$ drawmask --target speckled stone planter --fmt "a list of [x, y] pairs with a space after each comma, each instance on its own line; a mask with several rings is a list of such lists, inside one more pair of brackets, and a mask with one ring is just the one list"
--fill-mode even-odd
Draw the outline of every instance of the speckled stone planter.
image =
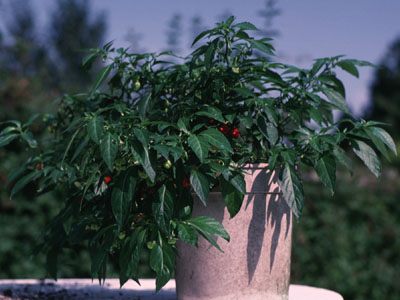
[[204, 300], [208, 299], [221, 300], [247, 299], [256, 300], [287, 300], [289, 287], [292, 223], [292, 215], [290, 210], [279, 191], [277, 175], [267, 170], [265, 164], [245, 165], [247, 174], [245, 177], [247, 193], [240, 211], [234, 218], [230, 219], [221, 194], [217, 192], [210, 192], [207, 208], [197, 200], [194, 206], [194, 216], [205, 215], [219, 219], [230, 235], [231, 239], [229, 243], [219, 237], [217, 241], [224, 253], [220, 252], [203, 239], [199, 238], [199, 248], [182, 243], [178, 244], [179, 256], [176, 267], [176, 276], [177, 296], [179, 300]]

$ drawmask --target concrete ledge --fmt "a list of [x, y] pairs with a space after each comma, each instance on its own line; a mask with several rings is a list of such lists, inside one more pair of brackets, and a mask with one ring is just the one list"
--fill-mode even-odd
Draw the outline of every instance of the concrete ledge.
[[[106, 279], [104, 286], [99, 286], [98, 281], [89, 279], [75, 279], [43, 280], [22, 279], [18, 280], [0, 280], [0, 300], [20, 300], [24, 299], [47, 300], [87, 300], [104, 300], [108, 299], [121, 300], [176, 300], [175, 289], [175, 281], [171, 280], [167, 284], [159, 293], [155, 294], [155, 280], [151, 279], [144, 279], [140, 280], [141, 286], [130, 280], [120, 289], [118, 279]], [[335, 292], [324, 289], [299, 285], [290, 285], [289, 294], [289, 300], [343, 300], [342, 296]]]

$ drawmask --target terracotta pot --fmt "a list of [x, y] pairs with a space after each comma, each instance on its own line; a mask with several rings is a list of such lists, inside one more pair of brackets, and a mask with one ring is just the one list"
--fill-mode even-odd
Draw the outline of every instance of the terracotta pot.
[[292, 224], [292, 214], [280, 192], [277, 180], [277, 175], [266, 169], [267, 164], [253, 164], [245, 166], [246, 193], [241, 211], [231, 220], [220, 192], [210, 192], [207, 208], [196, 198], [194, 206], [194, 216], [205, 215], [219, 219], [230, 235], [231, 239], [229, 243], [221, 238], [216, 240], [224, 252], [222, 253], [209, 244], [205, 239], [199, 238], [199, 248], [180, 242], [178, 246], [179, 255], [176, 266], [176, 282], [177, 296], [179, 300], [231, 300], [235, 299], [246, 300], [278, 300], [288, 299], [290, 268]]

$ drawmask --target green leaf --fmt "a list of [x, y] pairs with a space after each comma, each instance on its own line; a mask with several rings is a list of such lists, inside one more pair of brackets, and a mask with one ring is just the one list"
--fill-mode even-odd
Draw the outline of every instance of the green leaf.
[[286, 163], [280, 175], [279, 181], [279, 185], [286, 201], [288, 205], [291, 209], [295, 216], [298, 218], [300, 217], [304, 201], [304, 196], [303, 185], [300, 179], [296, 173], [294, 167]]
[[150, 101], [152, 94], [151, 92], [150, 92], [139, 100], [138, 105], [139, 114], [141, 118], [141, 119], [143, 122], [146, 118], [146, 116]]
[[157, 273], [156, 280], [156, 291], [158, 291], [168, 282], [171, 277], [170, 267], [173, 268], [175, 263], [174, 262], [174, 254], [170, 249], [169, 245], [165, 244], [164, 243], [162, 247], [156, 243], [152, 249], [150, 255], [150, 267]]
[[109, 132], [107, 132], [105, 136], [103, 138], [100, 143], [100, 150], [104, 161], [108, 167], [111, 172], [113, 172], [113, 164], [117, 154], [118, 150], [117, 139], [114, 135]]
[[18, 131], [18, 128], [13, 126], [9, 126], [5, 128], [1, 131], [0, 136], [0, 137], [5, 135], [11, 132]]
[[205, 36], [210, 33], [214, 31], [211, 29], [212, 30], [207, 30], [200, 33], [194, 40], [191, 46], [192, 46]]
[[279, 136], [279, 134], [277, 128], [271, 122], [267, 122], [266, 120], [263, 116], [259, 116], [257, 119], [257, 125], [260, 131], [271, 144], [272, 146], [275, 145], [278, 140]]
[[0, 136], [0, 147], [6, 146], [7, 145], [19, 136], [19, 134], [10, 134], [8, 135]]
[[397, 151], [396, 146], [392, 138], [384, 129], [377, 127], [368, 127], [374, 135], [384, 143], [385, 143], [390, 150], [396, 155], [397, 155]]
[[337, 92], [343, 97], [345, 98], [345, 88], [342, 82], [334, 75], [319, 75], [317, 79], [321, 82], [325, 84], [327, 87], [328, 88], [333, 90]]
[[150, 142], [149, 135], [147, 131], [139, 128], [134, 128], [133, 131], [135, 136], [142, 144], [145, 148], [147, 148]]
[[243, 194], [239, 191], [228, 181], [226, 181], [221, 175], [220, 180], [221, 191], [227, 208], [231, 218], [232, 218], [240, 211], [244, 197], [244, 194]]
[[352, 175], [353, 173], [353, 164], [351, 159], [347, 156], [345, 151], [341, 148], [339, 146], [335, 146], [333, 150], [333, 154], [341, 164], [347, 168], [350, 172]]
[[61, 164], [62, 166], [63, 164], [65, 159], [68, 153], [71, 146], [72, 146], [73, 142], [78, 134], [81, 128], [78, 128], [74, 133], [71, 138], [67, 146], [62, 159]]
[[247, 98], [255, 98], [256, 96], [252, 89], [245, 87], [242, 87], [238, 88], [233, 88], [233, 90], [239, 93], [242, 97]]
[[318, 72], [324, 65], [326, 61], [323, 59], [317, 59], [313, 65], [312, 70], [311, 68], [310, 74], [311, 76], [315, 76]]
[[96, 143], [99, 144], [101, 138], [103, 134], [104, 120], [103, 116], [96, 116], [90, 120], [87, 127], [88, 134], [91, 139]]
[[83, 58], [82, 61], [82, 67], [85, 67], [90, 65], [98, 55], [98, 54], [96, 51], [95, 53], [91, 53]]
[[7, 179], [5, 185], [8, 186], [8, 185], [22, 174], [23, 174], [28, 167], [29, 165], [30, 160], [28, 160], [28, 162], [22, 165], [18, 168], [11, 170], [7, 177]]
[[161, 246], [157, 244], [155, 244], [151, 250], [150, 257], [150, 267], [157, 273], [158, 273], [162, 270], [164, 266], [164, 262], [162, 250]]
[[242, 195], [246, 194], [246, 182], [245, 182], [243, 174], [239, 173], [230, 178], [229, 181]]
[[188, 131], [189, 123], [189, 119], [188, 119], [184, 117], [183, 117], [179, 119], [177, 123], [178, 128], [188, 134], [189, 134], [189, 129]]
[[247, 116], [241, 116], [237, 117], [239, 118], [241, 124], [248, 129], [250, 129], [252, 127], [253, 123], [253, 119], [251, 117]]
[[230, 26], [233, 22], [235, 19], [235, 17], [233, 16], [231, 16], [227, 18], [224, 23], [226, 26]]
[[143, 145], [136, 141], [132, 141], [131, 144], [131, 151], [134, 157], [142, 166], [151, 181], [154, 182], [156, 174], [157, 162], [157, 154], [156, 152], [152, 150], [148, 150], [148, 148], [143, 146]]
[[153, 202], [152, 207], [153, 216], [155, 221], [158, 226], [165, 234], [169, 234], [170, 223], [172, 218], [174, 206], [174, 202], [171, 194], [168, 190], [164, 184], [158, 191], [158, 198], [157, 202]]
[[357, 68], [352, 60], [341, 60], [343, 61], [339, 61], [337, 64], [340, 68], [352, 75], [358, 78], [359, 76], [359, 72]]
[[199, 111], [195, 113], [195, 115], [204, 116], [214, 119], [224, 124], [225, 120], [223, 117], [222, 113], [218, 108], [211, 106], [205, 106]]
[[173, 270], [175, 267], [175, 259], [176, 253], [172, 247], [167, 243], [163, 242], [162, 244], [162, 248], [164, 261], [164, 265], [168, 267], [168, 269]]
[[206, 207], [206, 205], [208, 199], [209, 187], [209, 183], [207, 177], [198, 171], [193, 170], [191, 173], [190, 178], [190, 182], [194, 191]]
[[274, 50], [273, 46], [267, 43], [265, 43], [251, 39], [248, 39], [248, 41], [251, 45], [252, 47], [257, 49], [269, 55], [274, 56]]
[[70, 161], [71, 164], [78, 156], [86, 146], [88, 144], [89, 140], [89, 139], [86, 135], [85, 137], [78, 146], [75, 150], [75, 151]]
[[249, 22], [240, 22], [242, 23], [238, 23], [232, 26], [232, 27], [236, 27], [242, 30], [258, 30], [258, 28], [256, 26]]
[[116, 184], [113, 189], [111, 197], [111, 201], [112, 211], [115, 218], [120, 228], [122, 228], [126, 220], [129, 213], [129, 204], [132, 200], [136, 184], [136, 181], [132, 172], [132, 170], [126, 170], [119, 175], [116, 180]]
[[213, 128], [210, 128], [200, 133], [199, 136], [204, 137], [205, 142], [206, 141], [218, 149], [226, 150], [231, 153], [233, 153], [233, 150], [227, 138], [219, 131]]
[[113, 63], [109, 65], [104, 67], [98, 74], [94, 84], [92, 88], [91, 93], [92, 94], [98, 89], [107, 78], [109, 75], [113, 67]]
[[150, 180], [153, 182], [155, 181], [157, 165], [157, 153], [151, 150], [147, 150], [147, 148], [144, 148], [145, 159], [144, 162], [143, 167]]
[[363, 130], [368, 136], [376, 147], [384, 156], [389, 162], [390, 160], [390, 158], [384, 143], [379, 138], [375, 136], [371, 130], [367, 127], [363, 127]]
[[134, 158], [143, 166], [145, 163], [145, 149], [141, 143], [138, 142], [140, 141], [132, 141], [131, 144], [131, 151]]
[[274, 151], [270, 156], [268, 160], [268, 164], [271, 170], [274, 170], [277, 162], [278, 156], [279, 158], [279, 153]]
[[0, 122], [0, 124], [5, 124], [9, 123], [13, 124], [19, 128], [20, 130], [21, 126], [21, 122], [17, 120], [6, 120], [8, 121]]
[[135, 254], [135, 248], [138, 248], [137, 241], [140, 229], [136, 229], [132, 234], [132, 235], [127, 237], [124, 241], [120, 253], [119, 260], [120, 272], [119, 276], [120, 282], [120, 288], [132, 277], [136, 279], [134, 274], [137, 267], [137, 263], [134, 258]]
[[321, 125], [324, 121], [324, 119], [323, 115], [321, 111], [312, 107], [308, 111], [312, 120], [314, 120], [317, 124]]
[[349, 61], [358, 66], [359, 66], [366, 67], [364, 66], [376, 68], [377, 66], [367, 61], [363, 61], [354, 59], [350, 59], [346, 60]]
[[208, 152], [207, 145], [206, 141], [204, 141], [204, 138], [196, 136], [197, 135], [191, 134], [188, 139], [188, 143], [191, 148], [196, 155], [199, 159], [202, 164], [204, 162], [204, 158], [207, 156]]
[[175, 161], [176, 161], [182, 156], [183, 152], [182, 148], [175, 147], [171, 146], [159, 145], [155, 145], [151, 147], [153, 148], [161, 154], [164, 158], [168, 160], [169, 158], [169, 154], [171, 153]]
[[354, 153], [360, 158], [372, 173], [379, 179], [381, 175], [381, 165], [379, 160], [374, 150], [364, 142], [358, 140], [354, 140], [355, 144], [353, 148]]
[[156, 280], [156, 292], [157, 292], [170, 280], [172, 275], [169, 269], [165, 264], [160, 272], [157, 273]]
[[342, 111], [346, 113], [350, 113], [345, 98], [338, 92], [334, 90], [327, 88], [321, 88], [321, 90], [325, 95], [331, 102], [333, 104], [339, 109]]
[[121, 270], [120, 275], [120, 284], [121, 286], [130, 278], [134, 279], [138, 284], [138, 266], [147, 232], [145, 228], [144, 230], [140, 227], [133, 232], [131, 236], [126, 239], [121, 251], [120, 252], [119, 262]]
[[193, 245], [197, 247], [198, 239], [197, 233], [188, 225], [184, 223], [179, 223], [178, 226], [178, 237], [185, 243]]
[[329, 154], [326, 154], [317, 160], [316, 164], [315, 169], [321, 181], [326, 187], [330, 189], [330, 190], [333, 196], [334, 193], [335, 184], [336, 178], [336, 165], [335, 160], [333, 156]]
[[33, 172], [28, 174], [23, 177], [16, 182], [13, 187], [10, 194], [10, 199], [19, 191], [23, 188], [29, 183], [37, 179], [38, 178], [43, 175], [43, 172], [42, 171], [38, 172], [39, 171], [35, 171]]
[[214, 42], [210, 43], [208, 44], [207, 49], [204, 55], [204, 63], [207, 70], [211, 70], [210, 69], [212, 65], [212, 62], [214, 58], [215, 54], [216, 47], [216, 43], [215, 42], [218, 42], [218, 39], [215, 39]]
[[265, 105], [264, 108], [264, 110], [266, 114], [269, 121], [270, 122], [276, 127], [278, 124], [278, 117], [276, 113], [275, 108], [271, 107], [267, 105]]
[[230, 240], [230, 236], [220, 222], [214, 218], [213, 218], [206, 216], [200, 216], [191, 219], [187, 221], [189, 223], [197, 226], [194, 228], [198, 229], [200, 228], [201, 230], [213, 235], [221, 237], [227, 241], [229, 242]]

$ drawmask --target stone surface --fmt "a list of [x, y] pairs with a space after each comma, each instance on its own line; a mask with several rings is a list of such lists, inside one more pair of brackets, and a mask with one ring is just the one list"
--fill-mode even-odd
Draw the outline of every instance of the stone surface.
[[[52, 280], [37, 280], [27, 279], [23, 280], [0, 280], [0, 300], [84, 300], [107, 300], [111, 299], [116, 300], [176, 300], [175, 287], [175, 281], [171, 280], [167, 284], [158, 294], [155, 294], [155, 280], [151, 279], [144, 279], [140, 280], [141, 286], [132, 281], [128, 281], [120, 290], [118, 279], [107, 279], [104, 286], [99, 286], [98, 281], [89, 279], [60, 279], [56, 282]], [[344, 300], [339, 294], [325, 289], [298, 285], [290, 285], [289, 292], [289, 300]], [[244, 298], [243, 300], [253, 300]]]
[[176, 266], [177, 294], [179, 300], [232, 300], [253, 299], [288, 300], [290, 269], [292, 218], [290, 210], [279, 191], [277, 176], [266, 169], [266, 164], [247, 165], [245, 179], [247, 192], [240, 212], [231, 220], [220, 192], [210, 192], [206, 208], [199, 200], [194, 203], [194, 216], [205, 215], [215, 218], [221, 222], [230, 235], [231, 239], [229, 243], [221, 238], [215, 239], [225, 253], [222, 253], [202, 238], [199, 239], [199, 248], [182, 243], [178, 243], [179, 256]]

